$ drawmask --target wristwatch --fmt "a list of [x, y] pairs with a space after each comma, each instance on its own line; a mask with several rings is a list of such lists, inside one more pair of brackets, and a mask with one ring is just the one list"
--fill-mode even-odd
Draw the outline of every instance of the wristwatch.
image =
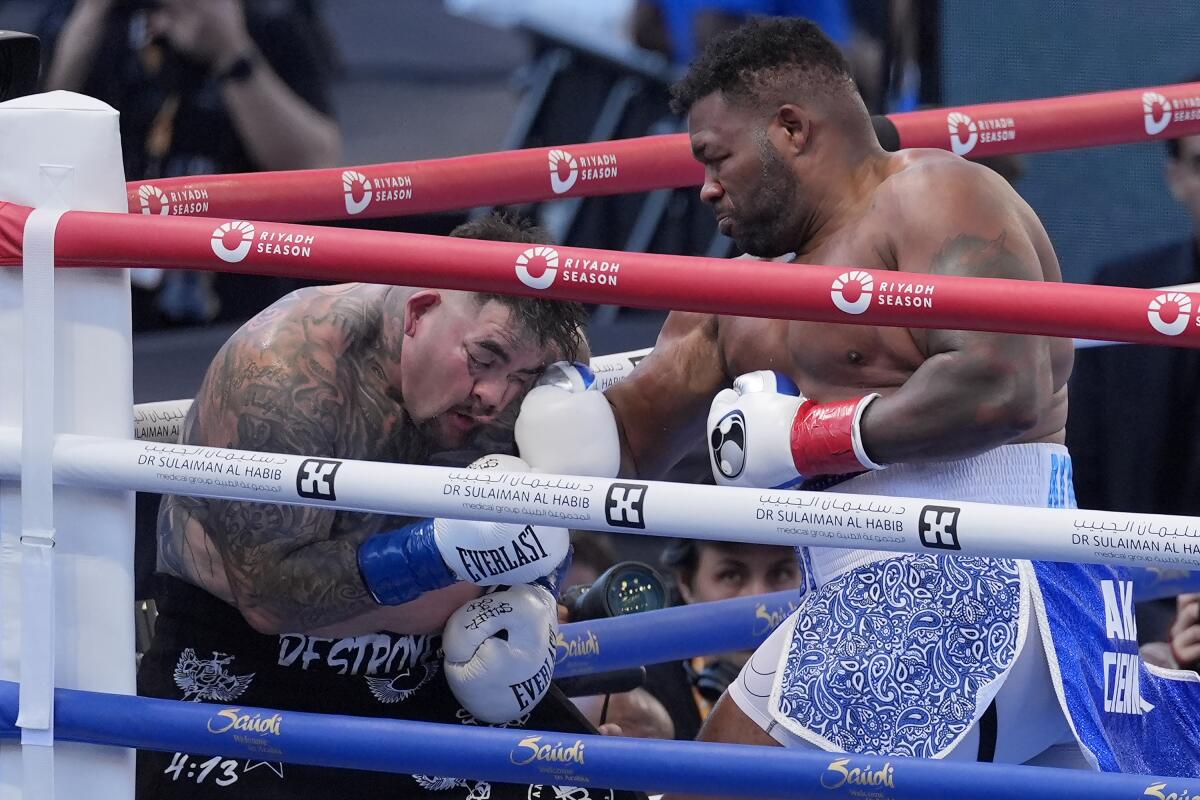
[[256, 59], [251, 50], [239, 56], [225, 69], [215, 76], [216, 80], [221, 83], [227, 82], [242, 83], [248, 80], [252, 75], [255, 67]]

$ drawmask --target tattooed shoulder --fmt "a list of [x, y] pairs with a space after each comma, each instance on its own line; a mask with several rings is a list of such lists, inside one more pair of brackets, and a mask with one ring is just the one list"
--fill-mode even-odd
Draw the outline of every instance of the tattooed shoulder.
[[[185, 442], [313, 456], [368, 457], [385, 442], [400, 436], [399, 405], [387, 399], [378, 381], [365, 374], [364, 362], [378, 314], [368, 290], [355, 288], [294, 293], [230, 339], [211, 365], [185, 427]], [[298, 630], [345, 619], [374, 605], [357, 574], [356, 544], [381, 529], [388, 519], [377, 515], [335, 513], [327, 509], [168, 496], [159, 516], [160, 568], [194, 582], [235, 603], [249, 619], [266, 620], [264, 627], [293, 626]]]
[[1028, 259], [1019, 253], [1019, 237], [1011, 236], [1008, 231], [1001, 231], [998, 236], [991, 238], [965, 233], [947, 237], [934, 257], [930, 272], [934, 274], [959, 275], [978, 277], [1020, 278], [1040, 275], [1040, 270]]

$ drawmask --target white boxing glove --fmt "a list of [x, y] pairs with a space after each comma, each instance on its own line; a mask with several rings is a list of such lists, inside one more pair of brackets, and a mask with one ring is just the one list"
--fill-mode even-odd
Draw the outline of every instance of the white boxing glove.
[[595, 388], [595, 378], [587, 366], [579, 363], [557, 362], [549, 367], [536, 386], [524, 398], [515, 427], [515, 439], [522, 458], [535, 470], [540, 472], [610, 478], [618, 475], [621, 460], [620, 443], [614, 413], [602, 392]]
[[[462, 581], [484, 586], [530, 582], [553, 574], [569, 553], [569, 531], [565, 529], [512, 523], [437, 518], [423, 520], [370, 537], [359, 546], [357, 553], [359, 569], [365, 585], [377, 602], [387, 605], [398, 605], [411, 601], [422, 594]], [[505, 455], [491, 455], [478, 460], [469, 468], [513, 472], [529, 472], [529, 466], [520, 459]]]
[[777, 372], [761, 370], [738, 376], [731, 388], [719, 392], [712, 402], [708, 419], [710, 462], [715, 480], [720, 484], [764, 488], [786, 488], [802, 479], [825, 475], [844, 475], [885, 468], [870, 458], [863, 443], [862, 420], [865, 410], [880, 396], [876, 393], [827, 402], [817, 402], [804, 396], [789, 378]]
[[490, 723], [510, 722], [531, 711], [548, 691], [553, 674], [558, 630], [556, 601], [547, 590], [535, 585], [517, 585], [481, 597], [461, 607], [447, 621], [443, 634], [444, 667], [448, 684], [459, 703], [477, 719]]
[[[444, 561], [458, 579], [482, 586], [527, 583], [552, 574], [568, 555], [570, 545], [569, 530], [561, 528], [498, 522], [447, 519], [437, 519], [434, 528], [434, 539]], [[474, 470], [513, 472], [531, 472], [530, 467], [524, 460], [510, 455], [497, 454], [481, 457], [467, 468]]]
[[717, 484], [758, 488], [785, 487], [801, 479], [793, 460], [790, 447], [790, 432], [798, 409], [805, 399], [793, 382], [780, 374], [765, 369], [739, 376], [732, 387], [718, 392], [711, 404], [708, 419], [710, 466]]

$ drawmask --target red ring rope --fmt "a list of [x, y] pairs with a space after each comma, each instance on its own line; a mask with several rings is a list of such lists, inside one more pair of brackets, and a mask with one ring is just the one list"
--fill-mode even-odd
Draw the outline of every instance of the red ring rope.
[[[704, 170], [692, 159], [686, 134], [676, 134], [604, 142], [502, 152], [454, 158], [329, 169], [178, 178], [129, 183], [128, 197], [130, 213], [252, 218], [282, 221], [330, 220], [407, 215], [488, 205], [502, 205], [577, 196], [598, 196], [699, 185]], [[973, 157], [1108, 145], [1200, 134], [1200, 82], [1053, 98], [986, 104], [894, 114], [887, 117], [897, 130], [900, 146], [948, 149]]]
[[[153, 266], [490, 291], [610, 304], [825, 322], [1021, 333], [1200, 347], [1200, 293], [875, 271], [850, 268], [607, 251], [582, 248], [539, 246], [395, 233], [273, 223], [142, 216], [74, 211], [62, 215], [54, 244], [58, 266]], [[21, 264], [23, 227], [30, 208], [0, 202], [0, 266]]]

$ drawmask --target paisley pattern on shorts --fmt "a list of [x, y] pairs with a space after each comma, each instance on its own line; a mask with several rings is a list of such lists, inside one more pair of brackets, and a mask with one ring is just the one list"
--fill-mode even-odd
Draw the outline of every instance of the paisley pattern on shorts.
[[891, 558], [853, 569], [810, 592], [797, 617], [776, 689], [774, 712], [790, 730], [799, 727], [820, 735], [840, 751], [931, 758], [952, 743], [974, 723], [978, 694], [1004, 674], [1015, 660], [1022, 585], [1015, 560], [949, 557], [921, 554]]

